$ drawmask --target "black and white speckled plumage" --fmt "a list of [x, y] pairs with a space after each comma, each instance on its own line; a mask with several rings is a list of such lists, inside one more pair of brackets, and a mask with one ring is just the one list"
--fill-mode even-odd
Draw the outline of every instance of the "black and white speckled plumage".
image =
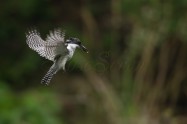
[[37, 52], [40, 56], [44, 57], [49, 60], [54, 61], [56, 55], [61, 54], [64, 52], [68, 52], [66, 48], [64, 39], [65, 35], [65, 33], [60, 31], [59, 29], [55, 30], [53, 31], [55, 32], [50, 32], [49, 36], [48, 34], [45, 42], [40, 36], [39, 32], [35, 31], [37, 30], [32, 30], [27, 33], [26, 36], [27, 40], [26, 41], [30, 48]]
[[80, 47], [81, 48], [85, 51], [87, 52], [87, 50], [81, 43], [78, 38], [73, 38], [67, 39], [65, 42], [65, 33], [58, 29], [55, 30], [50, 32], [45, 41], [41, 38], [39, 32], [38, 32], [35, 30], [30, 30], [26, 35], [26, 41], [29, 47], [38, 53], [40, 56], [45, 57], [45, 58], [54, 62], [53, 64], [47, 73], [43, 78], [41, 82], [42, 83], [48, 85], [53, 75], [62, 68], [64, 71], [65, 69], [65, 65], [68, 60], [71, 59], [75, 51], [76, 47]]

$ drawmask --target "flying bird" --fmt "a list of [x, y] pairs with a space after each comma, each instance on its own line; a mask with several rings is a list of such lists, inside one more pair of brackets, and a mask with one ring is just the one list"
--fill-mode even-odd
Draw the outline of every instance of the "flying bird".
[[47, 36], [46, 40], [43, 40], [40, 35], [40, 34], [37, 30], [33, 29], [35, 30], [31, 30], [26, 33], [26, 42], [30, 48], [37, 52], [40, 56], [44, 57], [49, 60], [54, 62], [53, 63], [53, 64], [48, 71], [46, 75], [42, 78], [41, 83], [47, 85], [49, 84], [54, 74], [55, 74], [61, 69], [63, 69], [65, 72], [65, 66], [66, 62], [72, 58], [76, 48], [80, 48], [84, 51], [88, 53], [88, 51], [86, 47], [82, 45], [82, 44], [78, 38], [76, 38], [70, 37], [70, 38], [65, 40], [65, 33], [59, 29], [55, 29], [54, 31], [50, 31], [50, 32]]

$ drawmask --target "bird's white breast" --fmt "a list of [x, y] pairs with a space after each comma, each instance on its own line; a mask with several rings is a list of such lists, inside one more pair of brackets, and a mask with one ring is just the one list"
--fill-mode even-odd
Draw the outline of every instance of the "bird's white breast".
[[62, 67], [64, 71], [65, 69], [65, 65], [68, 60], [71, 59], [75, 51], [76, 47], [78, 47], [78, 45], [74, 44], [68, 44], [67, 46], [67, 50], [70, 52], [68, 54], [60, 58], [59, 63], [61, 69]]
[[78, 45], [76, 44], [68, 44], [67, 48], [69, 52], [69, 56], [71, 59], [75, 51], [76, 47], [78, 47]]

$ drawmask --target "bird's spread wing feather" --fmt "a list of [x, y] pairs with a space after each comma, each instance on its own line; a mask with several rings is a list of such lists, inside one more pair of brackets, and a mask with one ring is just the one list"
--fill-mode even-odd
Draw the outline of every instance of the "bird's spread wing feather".
[[46, 40], [47, 42], [51, 42], [60, 43], [58, 42], [64, 43], [64, 41], [65, 33], [63, 32], [59, 29], [55, 29], [54, 31], [50, 31], [49, 36], [48, 34]]
[[[35, 30], [31, 31], [29, 31], [26, 35], [27, 40], [26, 41], [30, 48], [36, 51], [40, 56], [44, 57], [49, 60], [54, 61], [56, 55], [60, 54], [64, 52], [68, 49], [65, 48], [64, 38], [65, 34], [58, 29], [59, 30], [54, 30], [54, 32], [50, 32], [50, 33], [47, 37], [46, 41], [45, 41], [41, 38], [39, 33]], [[59, 53], [60, 51], [61, 53]]]

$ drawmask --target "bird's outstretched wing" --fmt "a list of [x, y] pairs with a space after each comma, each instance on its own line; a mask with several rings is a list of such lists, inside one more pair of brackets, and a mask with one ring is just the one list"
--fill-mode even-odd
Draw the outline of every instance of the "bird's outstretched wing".
[[47, 35], [46, 41], [48, 42], [52, 42], [55, 43], [53, 42], [57, 43], [61, 43], [59, 42], [64, 43], [65, 32], [63, 32], [59, 29], [55, 29], [54, 31], [50, 31], [49, 35]]
[[54, 61], [54, 60], [56, 56], [56, 55], [60, 54], [64, 52], [66, 52], [66, 50], [67, 50], [65, 46], [64, 39], [65, 34], [58, 29], [59, 30], [54, 30], [54, 32], [50, 32], [50, 33], [47, 37], [45, 42], [40, 36], [39, 32], [35, 31], [37, 30], [32, 30], [27, 33], [26, 36], [26, 41], [29, 47], [35, 51], [38, 52], [39, 55], [43, 57], [44, 57], [49, 60]]

